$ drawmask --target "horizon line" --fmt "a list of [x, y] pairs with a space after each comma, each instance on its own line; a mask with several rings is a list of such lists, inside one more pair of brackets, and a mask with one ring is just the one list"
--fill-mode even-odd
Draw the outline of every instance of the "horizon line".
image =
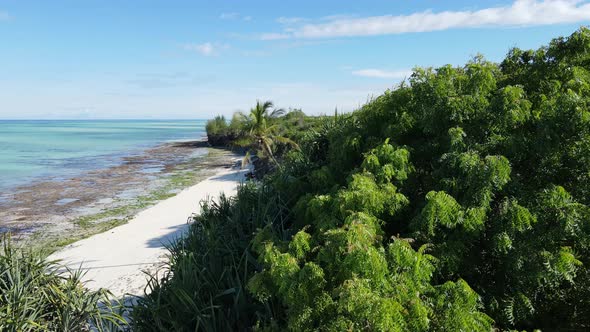
[[152, 120], [163, 121], [182, 121], [205, 120], [210, 120], [207, 118], [89, 118], [29, 118], [0, 118], [0, 121], [148, 121]]

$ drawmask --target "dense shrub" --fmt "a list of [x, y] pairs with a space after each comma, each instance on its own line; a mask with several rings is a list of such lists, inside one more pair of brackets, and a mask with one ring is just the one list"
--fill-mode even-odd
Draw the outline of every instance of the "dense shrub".
[[[500, 65], [477, 57], [462, 67], [418, 68], [408, 81], [376, 98], [353, 113], [324, 119], [297, 138], [301, 150], [286, 151], [282, 156], [282, 166], [257, 185], [242, 189], [235, 200], [208, 206], [178, 250], [174, 250], [170, 271], [143, 303], [136, 320], [150, 327], [160, 320], [167, 320], [167, 327], [181, 331], [225, 329], [244, 330], [254, 327], [259, 330], [490, 331], [493, 325], [502, 329], [590, 329], [590, 81], [590, 30], [583, 28], [567, 38], [559, 38], [537, 51], [511, 50]], [[206, 292], [194, 291], [201, 285], [183, 285], [183, 270], [208, 275]], [[186, 302], [199, 304], [191, 310], [182, 309]], [[170, 315], [182, 311], [183, 318]]]
[[225, 146], [229, 144], [236, 136], [234, 130], [228, 125], [227, 121], [224, 116], [216, 116], [215, 118], [207, 121], [206, 126], [206, 131], [209, 143], [213, 146]]

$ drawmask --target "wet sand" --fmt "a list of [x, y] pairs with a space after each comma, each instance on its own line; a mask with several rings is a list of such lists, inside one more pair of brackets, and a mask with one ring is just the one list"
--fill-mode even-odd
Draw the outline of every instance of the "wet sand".
[[220, 167], [230, 167], [239, 156], [229, 151], [210, 148], [205, 141], [193, 141], [189, 142], [166, 143], [131, 156], [124, 157], [121, 164], [109, 168], [91, 171], [70, 179], [51, 178], [15, 188], [11, 191], [0, 194], [0, 233], [10, 232], [17, 241], [56, 248], [93, 234], [102, 232], [127, 222], [137, 213], [155, 204], [159, 201], [173, 196], [185, 188], [193, 185], [218, 171]]

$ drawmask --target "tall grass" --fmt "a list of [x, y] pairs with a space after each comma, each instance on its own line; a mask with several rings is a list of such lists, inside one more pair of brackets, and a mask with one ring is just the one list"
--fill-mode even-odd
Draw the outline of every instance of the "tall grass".
[[252, 235], [257, 229], [273, 222], [271, 216], [276, 216], [277, 212], [268, 210], [277, 206], [268, 202], [263, 190], [259, 190], [251, 183], [240, 188], [236, 199], [222, 196], [217, 202], [210, 201], [203, 204], [201, 215], [195, 218], [186, 237], [170, 247], [170, 264], [161, 276], [153, 276], [146, 290], [147, 295], [139, 300], [132, 313], [134, 329], [140, 331], [232, 331], [250, 330], [257, 321], [266, 321], [272, 318], [274, 309], [254, 300], [246, 289], [247, 282], [259, 267], [250, 247]]
[[124, 321], [116, 312], [117, 304], [111, 302], [110, 295], [106, 290], [91, 291], [83, 287], [82, 281], [83, 273], [79, 271], [72, 271], [62, 266], [56, 261], [47, 260], [43, 254], [38, 251], [14, 247], [9, 237], [5, 236], [2, 240], [2, 248], [0, 252], [0, 331], [88, 331], [92, 328], [99, 331], [111, 331], [120, 327]]

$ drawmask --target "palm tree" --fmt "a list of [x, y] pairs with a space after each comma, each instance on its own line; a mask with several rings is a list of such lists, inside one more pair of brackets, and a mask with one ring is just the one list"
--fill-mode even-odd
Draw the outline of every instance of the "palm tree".
[[278, 126], [272, 123], [274, 119], [284, 114], [286, 112], [282, 109], [276, 109], [271, 101], [261, 102], [257, 100], [256, 106], [251, 109], [247, 122], [247, 129], [246, 142], [250, 145], [254, 144], [261, 153], [271, 160], [277, 165], [279, 165], [273, 153], [272, 148], [275, 142], [279, 142], [288, 144], [298, 149], [299, 148], [297, 144], [288, 138], [278, 135]]

